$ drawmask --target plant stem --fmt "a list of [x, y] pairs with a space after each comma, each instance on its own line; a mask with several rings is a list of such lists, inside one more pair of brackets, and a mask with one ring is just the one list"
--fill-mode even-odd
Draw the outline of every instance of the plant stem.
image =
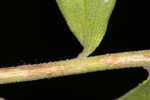
[[18, 66], [16, 67], [0, 68], [0, 84], [18, 82], [25, 81], [36, 80], [46, 78], [52, 78], [54, 77], [67, 75], [78, 74], [82, 73], [91, 72], [102, 70], [113, 69], [120, 68], [124, 68], [133, 67], [142, 66], [146, 68], [150, 69], [150, 50], [145, 50], [143, 51], [125, 52], [124, 53], [108, 54], [99, 56], [83, 58], [77, 58], [69, 60], [53, 62], [45, 63], [41, 64], [27, 65]]

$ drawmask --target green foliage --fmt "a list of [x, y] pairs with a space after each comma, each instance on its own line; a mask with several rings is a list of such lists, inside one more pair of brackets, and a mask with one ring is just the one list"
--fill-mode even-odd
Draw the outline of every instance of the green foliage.
[[132, 90], [122, 97], [116, 100], [150, 100], [150, 78], [149, 76], [148, 80], [147, 80], [143, 83], [141, 84], [136, 88]]
[[5, 100], [5, 99], [0, 97], [0, 100]]
[[109, 18], [114, 7], [115, 3], [116, 0], [56, 0], [66, 20], [66, 21], [74, 35], [75, 35], [80, 42], [84, 49], [81, 55], [85, 57], [92, 53], [98, 46], [103, 38], [104, 35], [106, 31]]
[[[70, 28], [73, 33], [79, 41], [84, 48], [83, 52], [79, 55], [82, 57], [84, 57], [90, 55], [98, 46], [102, 40], [107, 28], [108, 21], [114, 7], [116, 0], [56, 0], [66, 20], [66, 21]], [[136, 88], [129, 92], [124, 96], [118, 99], [119, 100], [150, 100], [150, 76], [149, 79], [142, 84], [141, 84]]]

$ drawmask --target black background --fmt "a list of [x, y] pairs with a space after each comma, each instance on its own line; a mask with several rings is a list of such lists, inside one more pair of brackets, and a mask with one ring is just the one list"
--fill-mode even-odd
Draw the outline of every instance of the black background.
[[[27, 64], [32, 64], [53, 61], [67, 59], [76, 57], [82, 50], [81, 46], [77, 40], [72, 34], [65, 22], [58, 8], [55, 0], [21, 0], [19, 1], [15, 0], [10, 1], [0, 1], [0, 5], [2, 5], [0, 11], [0, 17], [1, 15], [0, 24], [0, 67], [14, 66], [18, 65]], [[133, 88], [140, 82], [146, 79], [148, 74], [145, 69], [141, 68], [115, 70], [109, 71], [103, 71], [79, 75], [75, 75], [56, 78], [51, 79], [47, 79], [29, 82], [25, 82], [17, 83], [12, 84], [0, 85], [0, 96], [4, 97], [8, 100], [32, 100], [36, 99], [49, 100], [65, 99], [69, 100], [82, 98], [83, 99], [88, 98], [94, 100], [97, 98], [100, 100], [111, 100], [122, 95], [128, 91]], [[150, 19], [149, 10], [150, 8], [147, 0], [140, 1], [122, 0], [117, 0], [117, 3], [109, 22], [108, 29], [104, 39], [101, 44], [91, 56], [109, 53], [123, 52], [126, 51], [150, 49], [149, 42], [149, 36], [150, 32], [149, 27], [149, 23]]]

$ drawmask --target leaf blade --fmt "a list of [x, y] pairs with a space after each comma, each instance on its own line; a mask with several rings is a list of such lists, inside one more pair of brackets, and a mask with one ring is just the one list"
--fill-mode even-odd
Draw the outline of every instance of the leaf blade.
[[[149, 74], [147, 81], [146, 79], [143, 83], [139, 84], [140, 85], [130, 91], [126, 94], [116, 100], [150, 100], [150, 76]], [[150, 71], [148, 68], [147, 70], [149, 73], [150, 74]]]
[[109, 18], [111, 14], [115, 4], [116, 0], [56, 0], [60, 9], [62, 12], [66, 20], [68, 25], [73, 33], [79, 41], [84, 48], [83, 52], [80, 54], [83, 56], [87, 56], [93, 52], [98, 46], [102, 40], [106, 31], [107, 26]]
[[125, 95], [122, 97], [116, 100], [149, 100], [150, 98], [150, 78], [149, 76], [148, 80], [147, 80], [143, 83], [139, 85], [139, 86], [134, 89], [130, 91]]

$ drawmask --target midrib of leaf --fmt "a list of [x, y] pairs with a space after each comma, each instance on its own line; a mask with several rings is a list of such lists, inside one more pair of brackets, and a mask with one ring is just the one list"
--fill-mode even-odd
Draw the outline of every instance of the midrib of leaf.
[[[86, 0], [84, 0], [84, 25], [83, 23], [84, 27], [83, 25], [84, 29], [84, 34], [82, 35], [84, 40], [83, 42], [85, 47], [86, 49], [87, 47], [87, 43], [88, 45], [87, 40], [88, 40], [87, 37], [88, 39], [87, 34], [89, 34], [88, 31], [88, 22], [89, 24], [88, 19], [88, 1]], [[85, 38], [87, 39], [84, 39]]]

